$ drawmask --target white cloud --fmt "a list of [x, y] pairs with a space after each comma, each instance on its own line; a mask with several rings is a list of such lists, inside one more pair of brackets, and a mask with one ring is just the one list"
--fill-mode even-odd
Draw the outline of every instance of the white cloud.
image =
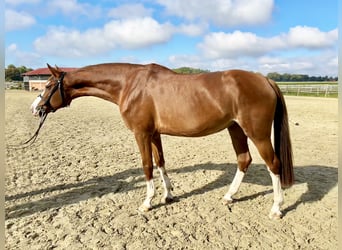
[[337, 54], [331, 51], [315, 55], [309, 55], [305, 56], [301, 55], [297, 55], [290, 57], [268, 56], [264, 56], [257, 58], [242, 58], [240, 57], [232, 59], [229, 58], [205, 59], [197, 55], [173, 55], [169, 57], [168, 65], [172, 68], [176, 68], [184, 66], [188, 66], [196, 68], [207, 69], [212, 71], [216, 71], [234, 69], [242, 69], [256, 72], [260, 72], [265, 75], [271, 72], [299, 74], [307, 74], [312, 76], [321, 75], [336, 76], [337, 74], [338, 65]]
[[138, 18], [119, 20], [113, 20], [107, 23], [102, 28], [90, 29], [82, 32], [78, 30], [74, 30], [63, 27], [51, 27], [45, 35], [36, 39], [34, 42], [35, 50], [45, 55], [52, 55], [66, 57], [84, 57], [92, 55], [104, 54], [115, 49], [138, 49], [168, 42], [174, 34], [179, 33], [187, 35], [196, 35], [203, 32], [206, 27], [191, 25], [182, 25], [178, 27], [168, 23], [161, 23], [150, 17]]
[[205, 36], [203, 42], [198, 45], [198, 46], [206, 57], [211, 58], [227, 58], [242, 57], [246, 56], [251, 57], [259, 57], [271, 53], [284, 50], [291, 50], [299, 48], [304, 49], [322, 49], [336, 46], [337, 38], [337, 29], [326, 32], [321, 31], [317, 28], [302, 26], [297, 26], [290, 29], [288, 33], [280, 34], [273, 37], [265, 37], [257, 36], [256, 34], [248, 32], [235, 31], [232, 33], [217, 32], [211, 33]]
[[[31, 52], [22, 51], [18, 46], [17, 44], [13, 43], [6, 48], [5, 53], [5, 58], [6, 64], [23, 65], [30, 67], [41, 67], [42, 63], [41, 58], [37, 53]], [[10, 61], [8, 60], [10, 57]]]
[[205, 36], [203, 43], [199, 43], [199, 47], [207, 57], [212, 58], [231, 58], [239, 56], [259, 56], [272, 50], [284, 47], [284, 42], [278, 37], [267, 38], [259, 37], [252, 33], [248, 32], [234, 31], [233, 33], [229, 33], [219, 32], [211, 33]]
[[17, 45], [14, 43], [10, 44], [7, 48], [7, 51], [10, 52], [15, 52], [17, 49]]
[[164, 43], [170, 39], [172, 34], [172, 25], [168, 23], [160, 24], [155, 19], [148, 17], [143, 18], [139, 18], [116, 21], [112, 21], [106, 24], [104, 28], [104, 34], [105, 38], [109, 41], [113, 41], [117, 45], [122, 48], [129, 49], [134, 49], [146, 47], [156, 44]]
[[79, 57], [91, 55], [96, 55], [96, 54], [105, 52], [109, 45], [103, 38], [103, 31], [94, 29], [83, 33], [76, 30], [70, 30], [65, 28], [59, 27], [61, 28], [53, 27], [55, 28], [50, 28], [45, 36], [37, 38], [34, 42], [34, 46], [37, 52], [45, 56], [49, 56], [74, 57]]
[[207, 61], [204, 61], [200, 56], [196, 55], [170, 55], [168, 59], [168, 65], [170, 68], [189, 67], [197, 68], [206, 69], [207, 65]]
[[204, 31], [208, 29], [208, 25], [204, 23], [200, 23], [196, 24], [181, 24], [180, 26], [176, 27], [175, 28], [175, 33], [179, 33], [184, 34], [190, 36], [198, 36], [202, 34], [203, 34]]
[[262, 72], [273, 72], [275, 71], [279, 73], [287, 73], [289, 72], [294, 73], [299, 72], [297, 71], [303, 72], [303, 70], [308, 70], [312, 69], [314, 65], [313, 62], [299, 60], [299, 58], [293, 58], [295, 57], [290, 58], [274, 57], [265, 56], [258, 59], [257, 60], [258, 69]]
[[338, 38], [338, 34], [337, 29], [327, 32], [323, 32], [319, 30], [319, 29], [315, 27], [301, 26], [297, 26], [290, 29], [287, 35], [287, 39], [289, 46], [294, 47], [302, 47], [315, 49], [316, 48], [330, 47], [334, 45], [336, 42]]
[[8, 9], [6, 10], [5, 11], [5, 30], [8, 31], [18, 30], [27, 28], [35, 24], [36, 22], [35, 18], [31, 15], [23, 11], [20, 12]]
[[213, 59], [204, 58], [198, 55], [173, 55], [168, 58], [168, 63], [169, 67], [173, 68], [184, 67], [182, 66], [197, 68], [204, 69], [212, 71], [220, 71], [232, 69], [242, 69], [247, 70], [256, 71], [255, 59], [238, 58], [234, 59], [225, 58]]
[[23, 4], [36, 4], [40, 2], [42, 0], [5, 0], [5, 2], [6, 4], [15, 6]]
[[51, 0], [47, 2], [47, 7], [46, 7], [48, 12], [60, 13], [60, 12], [64, 14], [65, 15], [73, 17], [78, 16], [86, 16], [90, 18], [92, 18], [100, 16], [101, 12], [101, 8], [97, 6], [86, 3], [79, 3], [78, 0]]
[[104, 27], [96, 29], [90, 29], [84, 32], [81, 32], [77, 30], [70, 30], [66, 28], [50, 28], [50, 29], [45, 36], [37, 38], [34, 42], [34, 46], [39, 53], [50, 55], [74, 57], [82, 57], [104, 53], [112, 50], [116, 48], [131, 49], [135, 49], [147, 47], [156, 44], [164, 43], [170, 39], [174, 28], [168, 23], [161, 24], [149, 17], [145, 18], [141, 18], [122, 20], [114, 20], [104, 25]]
[[165, 7], [167, 14], [181, 17], [191, 21], [195, 20], [199, 20], [207, 22], [211, 22], [217, 25], [224, 26], [249, 25], [256, 25], [267, 22], [271, 19], [274, 6], [274, 0], [241, 0], [237, 1], [231, 0], [204, 0], [200, 1], [196, 0], [157, 0], [157, 2]]
[[136, 3], [138, 4], [125, 4], [112, 9], [108, 12], [108, 16], [114, 18], [120, 18], [118, 19], [125, 18], [133, 18], [142, 17], [151, 16], [153, 12], [153, 9], [147, 8], [145, 8], [143, 4], [142, 4]]
[[317, 55], [308, 55], [304, 56], [302, 55], [298, 55], [290, 57], [270, 57], [268, 56], [259, 58], [255, 62], [255, 69], [265, 74], [271, 72], [299, 74], [307, 74], [313, 76], [318, 75], [325, 76], [323, 75], [333, 76], [337, 76], [338, 65], [337, 54], [332, 51], [326, 51], [328, 52], [323, 52]]

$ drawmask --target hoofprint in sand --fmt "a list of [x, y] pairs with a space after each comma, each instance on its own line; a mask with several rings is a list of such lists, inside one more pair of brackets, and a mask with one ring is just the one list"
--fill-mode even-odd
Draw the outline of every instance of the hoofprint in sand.
[[[5, 212], [6, 216], [6, 249], [66, 249], [135, 249], [142, 248], [157, 249], [161, 248], [170, 249], [272, 249], [285, 247], [289, 249], [337, 249], [337, 99], [328, 99], [304, 97], [286, 97], [289, 115], [295, 166], [295, 185], [284, 191], [283, 219], [275, 221], [269, 219], [268, 214], [273, 197], [271, 179], [263, 162], [252, 143], [250, 147], [253, 161], [236, 196], [237, 201], [229, 206], [222, 205], [221, 200], [233, 179], [236, 169], [235, 154], [227, 131], [201, 138], [189, 138], [162, 136], [167, 169], [170, 177], [176, 201], [166, 205], [159, 203], [163, 193], [162, 182], [155, 181], [156, 196], [153, 201], [154, 209], [146, 213], [139, 213], [137, 209], [145, 197], [146, 188], [138, 150], [133, 135], [125, 126], [115, 105], [100, 99], [86, 97], [75, 100], [70, 107], [49, 115], [35, 144], [25, 149], [7, 149]], [[5, 135], [7, 145], [17, 144], [30, 137], [38, 125], [38, 120], [33, 118], [28, 108], [37, 94], [20, 91], [7, 91], [5, 95], [6, 101]], [[156, 180], [159, 174], [155, 169]]]

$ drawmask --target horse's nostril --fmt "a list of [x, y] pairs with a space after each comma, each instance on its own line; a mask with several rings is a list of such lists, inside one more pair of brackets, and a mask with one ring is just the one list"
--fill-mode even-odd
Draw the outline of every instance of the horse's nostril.
[[44, 115], [45, 111], [42, 109], [41, 108], [38, 112], [39, 117], [42, 117]]

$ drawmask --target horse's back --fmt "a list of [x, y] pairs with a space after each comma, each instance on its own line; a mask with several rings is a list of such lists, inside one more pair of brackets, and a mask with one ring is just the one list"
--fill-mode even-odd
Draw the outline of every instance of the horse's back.
[[228, 127], [232, 122], [238, 118], [239, 114], [254, 105], [258, 106], [261, 101], [260, 98], [264, 98], [270, 95], [268, 87], [265, 83], [265, 78], [257, 74], [240, 70], [231, 70], [229, 71], [217, 72], [189, 75], [191, 74], [184, 75], [172, 73], [162, 74], [157, 74], [151, 86], [150, 92], [153, 99], [155, 114], [154, 114], [156, 125], [161, 133], [176, 135], [191, 136], [201, 136], [217, 132]]
[[146, 126], [151, 126], [151, 118], [153, 121], [154, 129], [160, 133], [165, 134], [187, 136], [202, 136], [217, 132], [228, 127], [232, 122], [237, 120], [259, 110], [265, 112], [259, 106], [266, 106], [270, 104], [267, 100], [271, 100], [270, 96], [275, 94], [267, 82], [266, 78], [258, 74], [241, 70], [234, 70], [196, 74], [177, 74], [167, 68], [152, 64], [140, 69], [136, 76], [136, 86], [131, 90], [129, 101], [125, 105], [126, 113], [130, 115], [128, 123], [134, 123], [139, 120], [141, 126], [142, 121], [146, 122]]

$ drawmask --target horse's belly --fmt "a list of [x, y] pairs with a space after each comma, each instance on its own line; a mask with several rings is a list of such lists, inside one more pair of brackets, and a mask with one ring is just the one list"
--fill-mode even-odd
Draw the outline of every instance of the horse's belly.
[[183, 116], [179, 115], [172, 118], [173, 119], [168, 119], [160, 120], [158, 125], [158, 129], [159, 133], [177, 136], [181, 136], [196, 137], [203, 136], [215, 133], [220, 131], [226, 128], [230, 125], [232, 121], [232, 117], [227, 115], [228, 116], [213, 118], [206, 119], [202, 117], [190, 116]]

